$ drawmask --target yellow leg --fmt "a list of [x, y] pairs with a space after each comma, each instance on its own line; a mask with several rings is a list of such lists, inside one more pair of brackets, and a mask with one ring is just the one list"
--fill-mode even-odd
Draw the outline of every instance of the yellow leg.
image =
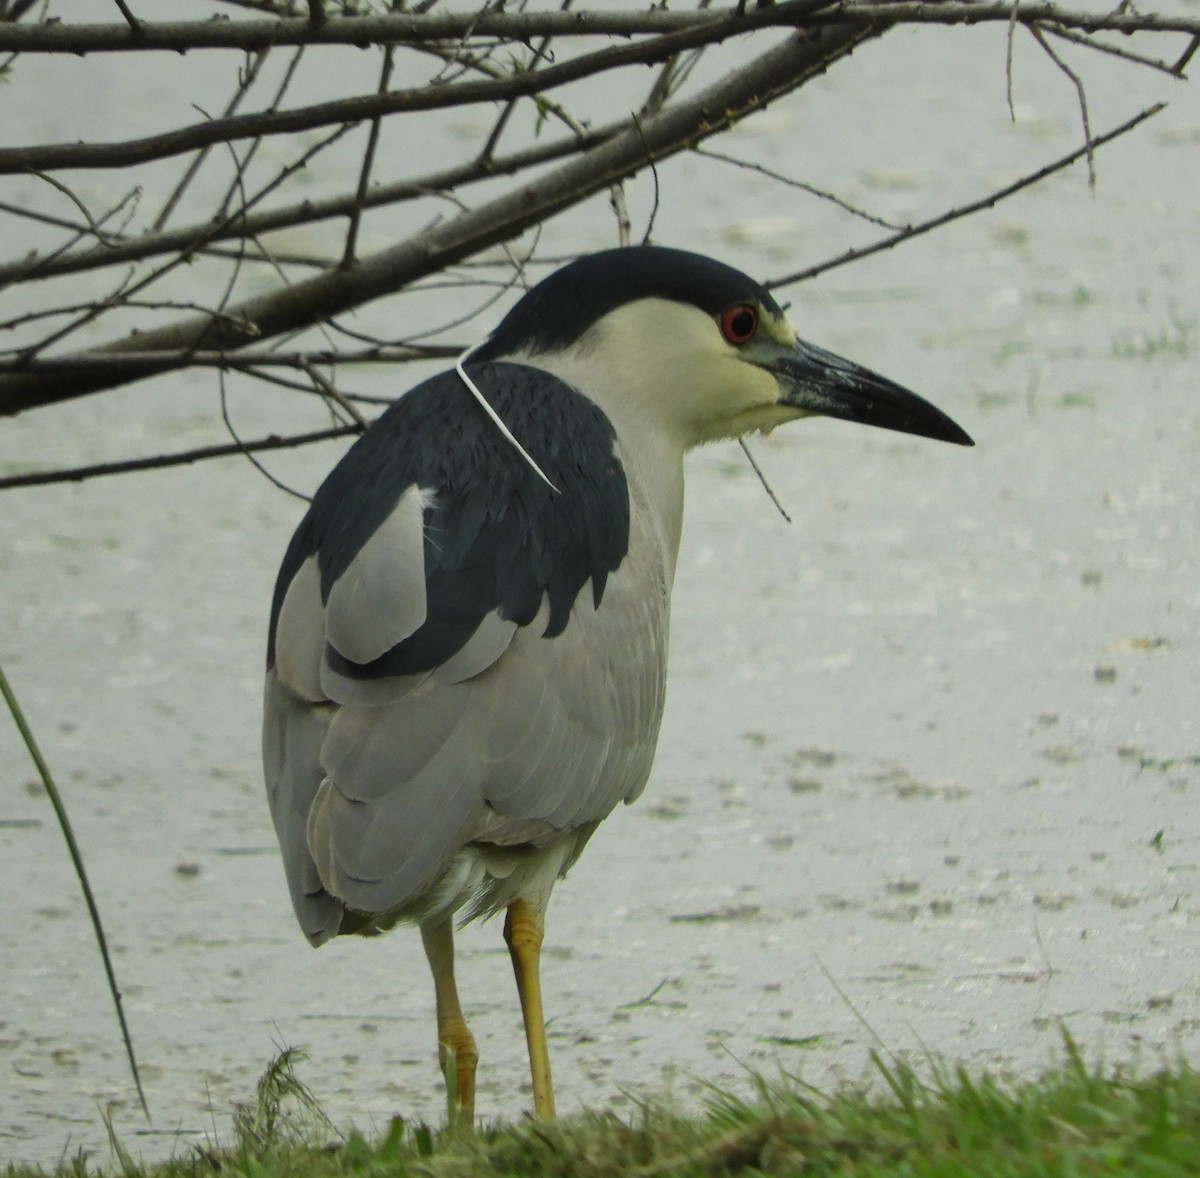
[[545, 1121], [555, 1116], [554, 1100], [541, 997], [539, 965], [541, 944], [543, 939], [543, 913], [525, 900], [516, 900], [508, 907], [504, 931], [512, 962], [522, 1010], [532, 1077], [535, 1116]]
[[455, 1100], [458, 1123], [469, 1131], [474, 1125], [475, 1076], [478, 1054], [474, 1038], [464, 1018], [459, 1001], [454, 973], [454, 951], [452, 927], [449, 918], [421, 927], [421, 936], [434, 979], [438, 1031], [439, 1063], [445, 1076], [448, 1061], [452, 1056], [455, 1070]]

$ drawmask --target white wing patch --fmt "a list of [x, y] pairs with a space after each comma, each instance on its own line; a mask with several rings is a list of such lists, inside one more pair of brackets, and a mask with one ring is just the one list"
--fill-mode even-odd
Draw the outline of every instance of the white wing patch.
[[415, 486], [404, 493], [393, 510], [333, 584], [325, 608], [325, 640], [348, 660], [361, 665], [371, 663], [420, 628], [427, 618], [424, 552], [424, 512], [429, 496]]
[[325, 634], [317, 559], [315, 555], [309, 557], [297, 571], [286, 593], [278, 618], [275, 637], [275, 661], [279, 682], [296, 697], [313, 703], [328, 698], [323, 690], [320, 673], [324, 652]]

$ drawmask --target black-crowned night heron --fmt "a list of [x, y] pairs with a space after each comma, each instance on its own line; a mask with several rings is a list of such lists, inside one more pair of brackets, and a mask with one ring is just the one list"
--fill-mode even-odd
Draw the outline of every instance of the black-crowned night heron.
[[269, 799], [298, 921], [314, 946], [338, 934], [382, 932], [400, 922], [418, 923], [433, 974], [440, 1053], [464, 1120], [473, 1118], [476, 1047], [459, 1005], [453, 967], [452, 921], [507, 911], [505, 926], [526, 1030], [536, 1115], [549, 1118], [554, 1109], [540, 995], [539, 952], [550, 893], [611, 809], [640, 795], [650, 772], [663, 710], [669, 603], [682, 522], [684, 452], [817, 413], [969, 446], [970, 438], [938, 409], [892, 382], [800, 340], [766, 288], [732, 268], [692, 253], [635, 246], [582, 257], [529, 290], [463, 368], [436, 375], [404, 395], [356, 442], [318, 490], [284, 557], [271, 607], [263, 755]]

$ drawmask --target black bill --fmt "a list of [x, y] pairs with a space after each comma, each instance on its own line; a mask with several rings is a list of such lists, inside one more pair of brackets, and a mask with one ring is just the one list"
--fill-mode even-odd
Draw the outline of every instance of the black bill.
[[819, 414], [966, 446], [975, 444], [969, 435], [942, 411], [910, 391], [852, 362], [798, 339], [791, 350], [773, 359], [769, 366], [781, 385], [781, 403]]

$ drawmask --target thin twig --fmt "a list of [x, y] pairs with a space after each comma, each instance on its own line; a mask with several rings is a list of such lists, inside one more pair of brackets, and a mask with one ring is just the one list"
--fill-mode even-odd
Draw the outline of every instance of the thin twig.
[[[167, 158], [218, 142], [291, 133], [339, 123], [357, 122], [385, 115], [450, 108], [523, 96], [542, 96], [547, 90], [608, 72], [624, 65], [654, 64], [682, 51], [733, 35], [726, 22], [715, 20], [643, 41], [609, 46], [542, 69], [513, 73], [501, 78], [439, 86], [420, 86], [381, 94], [361, 95], [284, 111], [267, 112], [216, 119], [137, 139], [107, 143], [47, 144], [0, 149], [0, 173], [24, 172], [33, 167], [48, 171], [66, 168], [120, 168]], [[809, 8], [829, 0], [802, 0]]]
[[1192, 38], [1187, 47], [1172, 67], [1171, 72], [1182, 78], [1185, 70], [1194, 55], [1200, 47], [1200, 33], [1196, 33]]
[[[237, 172], [211, 220], [220, 221], [227, 216], [235, 191], [240, 190], [245, 172], [263, 142], [262, 137], [256, 137], [242, 162], [241, 169]], [[268, 112], [276, 111], [286, 95], [303, 58], [305, 50], [302, 45], [293, 54], [267, 107]], [[243, 192], [243, 204], [234, 216], [244, 215], [245, 208]]]
[[[342, 268], [347, 268], [354, 264], [356, 245], [363, 207], [370, 184], [370, 177], [378, 142], [382, 120], [378, 117], [371, 122], [367, 142], [362, 161], [354, 203], [351, 211], [343, 256], [341, 262]], [[387, 93], [393, 66], [394, 46], [387, 46], [384, 50], [383, 62], [378, 88], [379, 93]]]
[[30, 174], [50, 185], [69, 199], [80, 212], [87, 223], [87, 235], [93, 236], [103, 246], [107, 248], [115, 243], [103, 231], [100, 223], [94, 218], [84, 202], [66, 185], [52, 176], [30, 169]]
[[0, 691], [52, 805], [67, 847], [87, 908], [102, 960], [132, 1076], [142, 1110], [148, 1121], [150, 1116], [135, 1053], [100, 914], [66, 808], [52, 774], [3, 670], [0, 665]]
[[1055, 38], [1073, 43], [1102, 54], [1113, 56], [1128, 62], [1164, 73], [1178, 81], [1183, 80], [1177, 66], [1160, 59], [1137, 53], [1124, 47], [1096, 40], [1092, 36], [1048, 24], [1041, 26], [1043, 32]]
[[212, 459], [273, 450], [290, 449], [358, 434], [362, 430], [356, 425], [346, 425], [323, 430], [289, 436], [271, 435], [252, 441], [242, 441], [196, 448], [186, 451], [150, 457], [0, 477], [0, 491], [24, 487], [83, 481], [99, 477], [141, 471], [167, 468]]
[[[642, 142], [646, 152], [645, 156], [646, 164], [651, 173], [653, 197], [651, 207], [642, 241], [643, 245], [650, 243], [660, 204], [661, 193], [658, 169], [652, 153], [642, 134]], [[633, 119], [635, 126], [641, 135], [641, 117], [634, 114]]]
[[[316, 30], [305, 17], [235, 20], [158, 21], [144, 25], [137, 49], [182, 52], [213, 50], [254, 51], [270, 45], [405, 44], [457, 41], [469, 35], [527, 43], [544, 36], [564, 38], [656, 36], [711, 27], [717, 40], [770, 28], [796, 28], [853, 19], [898, 23], [1006, 23], [1011, 11], [1011, 0], [888, 0], [881, 2], [850, 0], [782, 0], [778, 3], [757, 5], [739, 18], [731, 10], [678, 12], [659, 5], [622, 10], [615, 7], [582, 12], [501, 10], [497, 5], [480, 11], [421, 15], [415, 12], [356, 16], [351, 20], [329, 20]], [[129, 30], [123, 25], [48, 23], [0, 25], [0, 52], [34, 52], [77, 55], [130, 50]], [[1023, 5], [1023, 20], [1046, 21], [1093, 31], [1196, 33], [1200, 20], [1189, 15], [1070, 8], [1045, 0]]]
[[1053, 965], [1043, 939], [1036, 909], [1033, 909], [1033, 922], [1036, 942], [1046, 967], [1046, 974], [1047, 978], [1051, 977], [1058, 972]]
[[1028, 31], [1038, 44], [1074, 85], [1079, 103], [1085, 142], [1089, 187], [1094, 191], [1096, 184], [1096, 176], [1092, 133], [1086, 91], [1081, 78], [1051, 47], [1039, 27], [1035, 25], [1028, 25]]
[[350, 353], [314, 350], [291, 352], [246, 350], [237, 352], [197, 351], [158, 353], [130, 352], [81, 352], [66, 356], [41, 357], [29, 363], [18, 360], [0, 360], [0, 373], [40, 373], [49, 376], [67, 377], [80, 374], [129, 371], [141, 376], [152, 376], [184, 367], [202, 367], [248, 370], [277, 367], [304, 370], [308, 364], [359, 364], [368, 363], [393, 364], [455, 357], [463, 351], [462, 344], [404, 346], [376, 345], [368, 349]]
[[[254, 239], [244, 237], [238, 241], [236, 253], [225, 288], [211, 313], [214, 322], [226, 316], [226, 309], [241, 271], [246, 252], [247, 245]], [[230, 189], [231, 194], [236, 191], [240, 197], [240, 207], [245, 207], [246, 199], [244, 184], [245, 169], [249, 158], [253, 153], [256, 144], [252, 144], [244, 158], [239, 158], [237, 150], [232, 144], [227, 144], [227, 150], [233, 161], [234, 174]]]
[[698, 146], [692, 150], [695, 154], [734, 166], [741, 169], [752, 171], [831, 203], [854, 216], [883, 228], [899, 231], [902, 227], [880, 217], [870, 214], [831, 192], [793, 178], [757, 163], [745, 160], [705, 147]]
[[619, 182], [610, 187], [610, 205], [616, 217], [617, 224], [618, 246], [623, 247], [629, 246], [631, 242], [632, 226], [625, 200], [623, 181]]
[[812, 266], [770, 280], [764, 285], [773, 288], [807, 280], [820, 274], [870, 255], [890, 249], [902, 242], [929, 232], [943, 225], [994, 205], [1020, 191], [1071, 165], [1087, 154], [1128, 132], [1167, 107], [1161, 102], [1152, 105], [1116, 128], [1092, 140], [1086, 145], [1037, 170], [975, 202], [960, 206], [864, 247], [848, 250], [837, 256]]
[[114, 2], [128, 24], [130, 30], [135, 36], [139, 36], [142, 31], [142, 26], [140, 22], [129, 9], [125, 0], [114, 0]]
[[360, 429], [365, 430], [369, 424], [354, 404], [322, 373], [310, 362], [303, 364], [303, 369], [312, 381], [316, 389], [325, 397], [333, 401], [349, 415], [352, 420]]
[[[152, 226], [151, 232], [161, 232], [173, 211], [212, 150], [211, 145], [200, 150], [195, 156], [163, 206]], [[268, 56], [269, 49], [262, 49], [253, 55], [249, 68], [243, 73], [236, 90], [227, 104], [222, 117], [229, 117], [235, 113], [241, 102], [252, 86]]]
[[[199, 250], [195, 243], [237, 239], [246, 234], [260, 234], [350, 215], [357, 194], [352, 193], [322, 200], [308, 200], [283, 208], [250, 215], [248, 209], [216, 226], [208, 222], [115, 243], [108, 250], [93, 249], [64, 257], [65, 249], [43, 258], [26, 258], [0, 265], [0, 284], [17, 281], [33, 267], [38, 278], [85, 271], [120, 262], [128, 262], [183, 250], [193, 254]], [[608, 141], [628, 125], [623, 119], [575, 138], [564, 138], [486, 162], [477, 161], [370, 190], [362, 207], [371, 208], [417, 199], [430, 193], [507, 175], [552, 162]], [[307, 152], [300, 162], [301, 167], [312, 157]], [[347, 126], [334, 133], [339, 137], [349, 131]]]
[[271, 472], [264, 465], [244, 443], [233, 424], [228, 407], [226, 372], [222, 369], [218, 375], [219, 401], [222, 419], [238, 450], [258, 472], [278, 489], [302, 501], [309, 502], [312, 498], [285, 483]]
[[1011, 17], [1007, 24], [1006, 37], [1006, 54], [1005, 65], [1006, 87], [1006, 100], [1011, 122], [1016, 123], [1016, 115], [1014, 101], [1014, 76], [1013, 72], [1015, 31], [1019, 8], [1020, 0], [1014, 0]]
[[784, 520], [789, 524], [793, 523], [792, 518], [783, 506], [747, 444], [743, 436], [737, 440], [741, 448], [764, 489]]

